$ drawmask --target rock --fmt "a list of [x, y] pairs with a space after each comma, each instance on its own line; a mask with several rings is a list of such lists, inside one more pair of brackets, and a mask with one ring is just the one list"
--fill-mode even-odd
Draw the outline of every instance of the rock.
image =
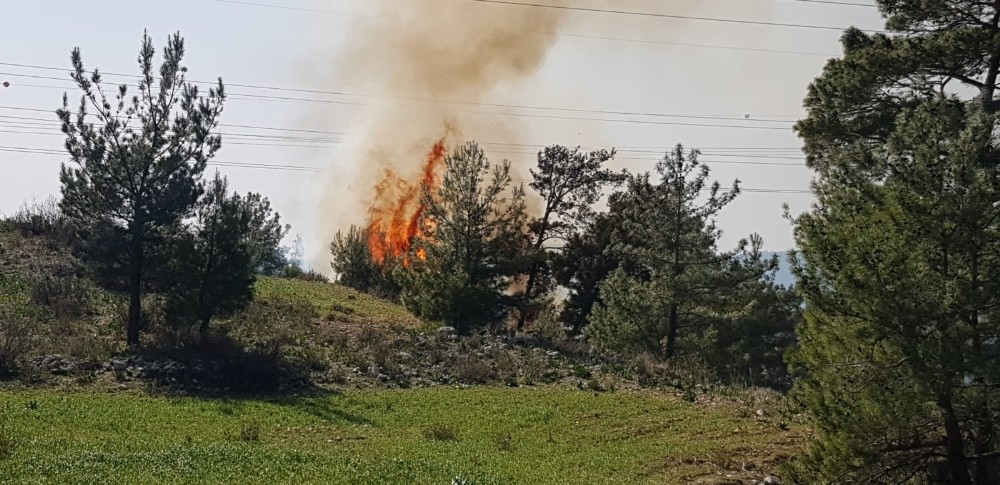
[[560, 353], [559, 351], [553, 351], [555, 350], [546, 352], [547, 357], [552, 358], [554, 358], [559, 357]]
[[118, 386], [118, 390], [125, 390], [129, 387], [125, 384], [119, 384]]
[[441, 327], [437, 329], [437, 336], [445, 338], [451, 338], [457, 336], [457, 331], [454, 327], [448, 326], [444, 326], [446, 327]]
[[762, 409], [757, 409], [756, 412], [756, 416], [759, 418], [764, 418], [765, 416], [765, 411]]
[[111, 361], [112, 368], [116, 371], [120, 372], [124, 371], [128, 368], [129, 364], [126, 360], [120, 360], [116, 359]]
[[377, 375], [377, 379], [381, 382], [386, 382], [389, 380], [389, 376], [385, 375], [387, 374], [380, 373]]
[[777, 477], [773, 476], [766, 476], [761, 483], [764, 485], [782, 485], [782, 481]]

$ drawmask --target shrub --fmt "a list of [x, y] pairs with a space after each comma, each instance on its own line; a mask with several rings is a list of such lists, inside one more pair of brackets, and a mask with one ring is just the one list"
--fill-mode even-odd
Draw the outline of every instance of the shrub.
[[702, 360], [694, 356], [679, 356], [666, 361], [662, 361], [652, 354], [644, 353], [636, 357], [635, 361], [637, 378], [640, 385], [653, 387], [658, 386], [673, 387], [687, 391], [697, 386], [708, 387], [718, 382], [715, 371]]
[[58, 202], [54, 197], [50, 197], [40, 202], [36, 200], [24, 203], [7, 221], [24, 236], [40, 236], [45, 237], [54, 242], [62, 244], [67, 244], [73, 240], [74, 234], [72, 227], [62, 213], [59, 207]]
[[432, 425], [425, 428], [423, 433], [425, 438], [436, 441], [453, 441], [458, 439], [458, 430], [451, 426], [440, 424]]
[[508, 452], [513, 450], [514, 446], [513, 438], [510, 433], [502, 433], [495, 437], [494, 441], [500, 451]]
[[34, 327], [29, 319], [6, 310], [4, 305], [0, 305], [0, 377], [7, 377], [15, 374], [22, 357], [32, 349], [36, 339]]
[[13, 433], [9, 431], [6, 427], [0, 425], [0, 460], [4, 460], [13, 456], [17, 446], [17, 441]]
[[285, 268], [283, 276], [285, 278], [303, 280], [301, 281], [318, 282], [329, 283], [330, 281], [328, 277], [314, 270], [309, 270], [307, 271], [296, 265], [290, 265]]
[[74, 319], [84, 316], [92, 311], [88, 287], [84, 281], [75, 277], [69, 277], [57, 278], [48, 276], [36, 281], [31, 287], [31, 299], [34, 304], [48, 307], [57, 319], [66, 320]]
[[240, 433], [240, 440], [247, 442], [257, 442], [261, 441], [261, 426], [256, 422], [249, 422], [247, 423], [243, 423]]
[[462, 356], [454, 362], [453, 371], [460, 382], [468, 384], [485, 384], [496, 380], [497, 376], [496, 372], [489, 364], [478, 358], [473, 356]]

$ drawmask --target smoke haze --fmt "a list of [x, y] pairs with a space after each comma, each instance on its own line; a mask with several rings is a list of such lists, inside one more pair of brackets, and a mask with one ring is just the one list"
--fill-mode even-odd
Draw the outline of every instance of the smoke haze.
[[[325, 249], [337, 230], [364, 224], [368, 210], [378, 203], [374, 187], [384, 180], [388, 169], [404, 180], [417, 179], [428, 150], [446, 134], [452, 147], [459, 140], [485, 140], [502, 143], [519, 141], [517, 117], [481, 114], [497, 110], [469, 104], [480, 102], [500, 87], [508, 88], [528, 79], [543, 63], [556, 38], [564, 13], [553, 9], [511, 8], [450, 0], [410, 0], [392, 3], [378, 14], [386, 20], [355, 25], [335, 63], [336, 77], [345, 90], [370, 94], [343, 150], [343, 171], [335, 172], [327, 183], [317, 213], [318, 239], [315, 245]], [[315, 251], [309, 259], [314, 268], [329, 268], [328, 252]], [[515, 178], [527, 177], [526, 167], [517, 167]]]

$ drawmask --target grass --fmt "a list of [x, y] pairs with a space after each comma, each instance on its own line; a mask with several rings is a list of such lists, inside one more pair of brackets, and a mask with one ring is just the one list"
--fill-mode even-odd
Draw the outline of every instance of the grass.
[[[438, 388], [413, 390], [371, 391], [274, 401], [234, 400], [21, 390], [0, 391], [0, 420], [18, 441], [6, 458], [0, 459], [0, 477], [20, 483], [218, 483], [236, 481], [255, 483], [383, 483], [446, 484], [459, 475], [476, 484], [509, 483], [687, 483], [726, 472], [738, 474], [750, 462], [758, 480], [769, 466], [799, 449], [802, 430], [782, 431], [775, 426], [736, 417], [729, 409], [688, 404], [675, 398], [642, 393], [596, 394], [562, 389]], [[447, 436], [435, 433], [429, 438], [428, 430], [447, 430]]]
[[356, 323], [389, 324], [398, 324], [410, 327], [420, 327], [421, 322], [403, 307], [340, 285], [326, 283], [268, 277], [258, 278], [255, 290], [257, 297], [263, 300], [278, 298], [288, 298], [305, 300], [313, 305], [322, 316], [330, 320], [345, 321]]

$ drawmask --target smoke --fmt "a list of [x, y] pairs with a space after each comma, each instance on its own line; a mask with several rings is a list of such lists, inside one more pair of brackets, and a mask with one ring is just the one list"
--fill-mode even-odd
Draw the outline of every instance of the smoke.
[[[377, 203], [375, 187], [384, 179], [388, 169], [402, 180], [418, 179], [428, 150], [444, 136], [451, 135], [448, 141], [471, 140], [506, 143], [519, 141], [518, 118], [498, 114], [497, 109], [477, 105], [499, 89], [510, 89], [529, 79], [542, 65], [557, 36], [564, 14], [560, 10], [517, 7], [456, 0], [410, 0], [385, 2], [377, 20], [355, 24], [334, 64], [338, 85], [351, 92], [365, 93], [364, 106], [343, 147], [340, 168], [331, 174], [322, 193], [309, 262], [314, 268], [328, 268], [329, 255], [325, 250], [337, 230], [364, 224], [368, 210]], [[526, 167], [516, 167], [517, 179], [527, 175]], [[494, 155], [489, 158], [498, 162], [504, 157]]]

